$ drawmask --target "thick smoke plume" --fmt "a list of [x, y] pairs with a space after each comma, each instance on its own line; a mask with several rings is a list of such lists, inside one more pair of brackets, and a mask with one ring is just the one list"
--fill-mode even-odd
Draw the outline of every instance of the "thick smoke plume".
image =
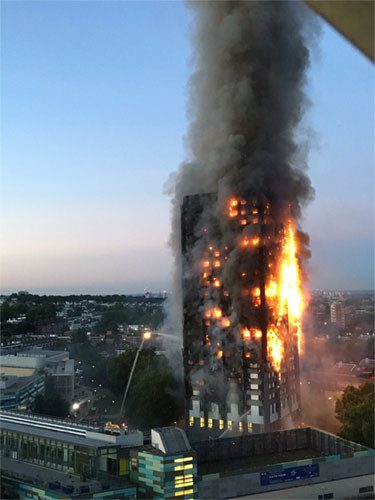
[[[236, 1], [199, 1], [189, 4], [194, 13], [195, 32], [193, 37], [195, 72], [191, 78], [189, 107], [190, 123], [186, 143], [190, 160], [180, 166], [179, 171], [171, 176], [168, 189], [173, 198], [173, 226], [171, 242], [175, 260], [175, 283], [173, 299], [169, 310], [173, 331], [182, 333], [181, 288], [181, 244], [180, 223], [181, 205], [185, 195], [212, 192], [218, 195], [217, 211], [222, 212], [224, 201], [231, 195], [248, 198], [254, 195], [260, 203], [272, 201], [273, 217], [276, 223], [285, 220], [286, 211], [298, 221], [301, 206], [312, 197], [313, 191], [305, 170], [304, 148], [298, 142], [298, 130], [307, 102], [304, 90], [309, 58], [309, 52], [306, 45], [306, 35], [309, 31], [309, 15], [304, 6], [296, 2]], [[306, 247], [308, 239], [300, 233], [301, 247]], [[222, 226], [221, 233], [226, 235], [230, 229]], [[236, 255], [230, 258], [235, 263]]]

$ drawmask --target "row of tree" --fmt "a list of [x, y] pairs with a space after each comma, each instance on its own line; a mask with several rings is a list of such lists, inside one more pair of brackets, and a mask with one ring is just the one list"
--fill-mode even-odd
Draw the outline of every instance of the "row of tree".
[[102, 315], [101, 319], [94, 328], [94, 333], [101, 333], [110, 330], [115, 333], [118, 331], [118, 326], [121, 324], [129, 325], [134, 324], [141, 324], [156, 329], [163, 323], [164, 317], [164, 311], [163, 302], [148, 303], [141, 302], [137, 304], [131, 304], [117, 303], [105, 310]]

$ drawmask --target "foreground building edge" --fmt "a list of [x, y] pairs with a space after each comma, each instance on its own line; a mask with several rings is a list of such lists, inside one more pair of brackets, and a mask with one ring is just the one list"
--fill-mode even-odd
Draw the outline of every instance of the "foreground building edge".
[[86, 428], [66, 422], [28, 417], [29, 422], [19, 420], [20, 414], [1, 412], [1, 456], [2, 498], [66, 499], [71, 498], [231, 498], [241, 497], [281, 498], [344, 498], [340, 492], [345, 491], [348, 498], [373, 498], [374, 451], [314, 428], [304, 428], [189, 443], [183, 430], [173, 427], [152, 429], [150, 444], [145, 444], [141, 433], [136, 432], [121, 436], [106, 435], [98, 429]]

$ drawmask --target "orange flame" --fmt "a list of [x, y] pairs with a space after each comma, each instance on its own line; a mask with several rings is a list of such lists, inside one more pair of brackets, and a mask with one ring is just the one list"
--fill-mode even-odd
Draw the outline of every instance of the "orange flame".
[[262, 338], [262, 331], [259, 329], [253, 328], [252, 330], [251, 328], [251, 333], [253, 334], [256, 339], [258, 339]]
[[254, 339], [259, 340], [261, 337], [262, 339], [262, 331], [258, 328], [250, 328], [244, 327], [242, 330], [242, 335], [245, 341], [246, 340]]
[[267, 344], [268, 354], [274, 369], [279, 372], [280, 370], [281, 363], [283, 356], [283, 347], [281, 339], [280, 339], [278, 330], [272, 324], [267, 330]]
[[302, 338], [301, 325], [301, 321], [303, 309], [303, 297], [301, 287], [301, 283], [299, 266], [297, 258], [297, 245], [295, 233], [292, 223], [288, 221], [282, 243], [281, 260], [277, 274], [277, 280], [272, 273], [266, 286], [265, 294], [275, 323], [268, 329], [267, 333], [268, 353], [272, 364], [275, 370], [279, 371], [283, 354], [282, 334], [280, 330], [276, 325], [280, 325], [283, 319], [287, 316], [290, 335], [297, 334], [298, 342], [298, 349], [301, 353], [301, 344]]
[[228, 328], [230, 325], [231, 324], [229, 319], [227, 318], [223, 318], [221, 324], [222, 328]]
[[245, 328], [242, 329], [242, 334], [244, 339], [249, 340], [251, 338], [251, 334], [249, 329], [245, 327]]
[[222, 316], [222, 312], [220, 308], [215, 306], [215, 307], [206, 310], [205, 313], [204, 312], [206, 318], [215, 318], [220, 319]]
[[229, 200], [229, 216], [232, 217], [236, 217], [238, 214], [238, 200], [234, 198], [233, 198]]

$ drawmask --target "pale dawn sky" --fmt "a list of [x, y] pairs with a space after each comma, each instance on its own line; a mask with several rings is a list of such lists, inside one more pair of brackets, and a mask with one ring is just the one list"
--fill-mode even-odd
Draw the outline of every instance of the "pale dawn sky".
[[[190, 13], [183, 3], [163, 1], [139, 2], [3, 1], [1, 21], [1, 98], [2, 116], [1, 200], [2, 294], [23, 289], [38, 293], [130, 293], [169, 288], [172, 260], [167, 244], [170, 227], [169, 198], [163, 194], [163, 186], [169, 175], [185, 157], [183, 139], [187, 126], [186, 106], [188, 94], [188, 79], [191, 72]], [[317, 49], [312, 56], [308, 92], [312, 104], [305, 121], [315, 132], [309, 157], [310, 175], [317, 195], [304, 214], [303, 226], [311, 238], [310, 284], [315, 288], [373, 289], [374, 259], [374, 76], [372, 64], [336, 32], [324, 24]]]

